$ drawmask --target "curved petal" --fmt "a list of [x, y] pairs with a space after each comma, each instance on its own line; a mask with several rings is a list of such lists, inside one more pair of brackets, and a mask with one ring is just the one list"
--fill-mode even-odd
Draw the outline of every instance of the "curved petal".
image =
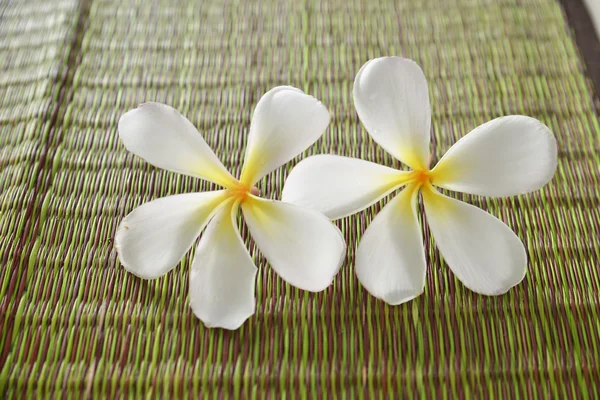
[[172, 107], [158, 103], [145, 103], [121, 116], [118, 125], [119, 136], [129, 151], [137, 155], [156, 167], [183, 174], [208, 180], [226, 187], [235, 185], [236, 181], [225, 168], [221, 162], [207, 144], [192, 123]]
[[160, 198], [144, 204], [137, 208], [124, 218], [115, 234], [115, 244], [121, 263], [125, 269], [138, 276], [145, 279], [153, 279], [163, 275], [175, 267], [190, 248], [225, 197], [225, 190], [211, 192], [183, 194]]
[[291, 172], [286, 180], [282, 194], [283, 201], [314, 209], [324, 214], [331, 219], [338, 219], [358, 212], [368, 207], [398, 188], [407, 181], [410, 173], [397, 170], [359, 159], [330, 155], [319, 155], [309, 157], [301, 161]]
[[557, 164], [557, 147], [555, 138], [549, 128], [536, 119], [524, 116], [508, 116], [495, 119], [476, 128], [453, 145], [432, 171], [433, 184], [451, 190], [479, 195], [505, 197], [529, 192], [539, 189], [551, 180], [555, 172]]
[[320, 101], [296, 88], [285, 86], [281, 86], [273, 89], [266, 93], [259, 101], [254, 112], [249, 135], [241, 177], [241, 182], [250, 188], [261, 178], [287, 162], [301, 153], [311, 145], [323, 134], [329, 123], [330, 117], [328, 110]]
[[243, 213], [248, 227], [258, 247], [275, 271], [287, 282], [301, 289], [315, 292], [323, 290], [329, 286], [337, 273], [343, 261], [345, 254], [345, 242], [338, 228], [323, 215], [313, 210], [281, 202], [252, 197], [242, 204]]
[[371, 136], [376, 142], [392, 155], [414, 169], [424, 169], [428, 168], [431, 116], [428, 87], [427, 82], [422, 70], [414, 61], [398, 57], [385, 57], [372, 60], [363, 65], [355, 79], [353, 92], [355, 107], [360, 119]]
[[411, 184], [389, 202], [375, 218], [364, 233], [357, 250], [355, 267], [358, 279], [367, 290], [376, 297], [392, 305], [396, 305], [409, 301], [422, 293], [425, 286], [426, 264], [423, 241], [416, 208], [418, 191]]
[[190, 272], [190, 294], [191, 306], [196, 316], [208, 327], [218, 327], [233, 330], [242, 325], [255, 311], [255, 281], [257, 270], [240, 236], [237, 226], [236, 219], [239, 203], [230, 203], [226, 206], [222, 207], [209, 224], [199, 243]]
[[471, 290], [484, 295], [499, 295], [505, 293], [511, 288], [521, 282], [526, 273], [527, 259], [525, 249], [521, 241], [510, 228], [497, 218], [474, 206], [448, 197], [439, 193], [432, 188], [422, 190], [427, 219], [433, 236], [440, 251], [446, 262], [460, 281]]

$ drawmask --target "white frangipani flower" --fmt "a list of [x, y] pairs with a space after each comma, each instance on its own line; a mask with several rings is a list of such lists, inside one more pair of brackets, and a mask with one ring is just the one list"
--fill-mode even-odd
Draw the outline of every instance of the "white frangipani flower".
[[354, 82], [354, 101], [359, 117], [372, 138], [394, 157], [411, 167], [412, 171], [400, 171], [362, 160], [331, 155], [320, 155], [306, 158], [293, 169], [284, 186], [282, 200], [317, 209], [333, 219], [341, 218], [361, 211], [401, 187], [407, 186], [384, 207], [367, 229], [357, 249], [355, 265], [358, 278], [369, 292], [390, 304], [401, 304], [421, 294], [425, 283], [426, 264], [423, 241], [417, 215], [418, 194], [421, 193], [429, 227], [442, 255], [459, 280], [472, 291], [487, 295], [503, 294], [522, 280], [526, 272], [527, 258], [523, 244], [510, 228], [493, 216], [478, 208], [439, 193], [433, 186], [471, 194], [501, 197], [522, 194], [539, 189], [552, 179], [557, 165], [557, 146], [552, 132], [538, 120], [523, 116], [509, 116], [496, 119], [479, 126], [452, 146], [433, 169], [429, 169], [429, 150], [431, 115], [427, 83], [421, 68], [413, 61], [397, 57], [373, 59], [361, 68]]
[[328, 110], [316, 99], [293, 87], [276, 87], [265, 94], [257, 104], [252, 121], [240, 180], [235, 179], [225, 168], [190, 121], [173, 108], [159, 103], [147, 103], [122, 115], [118, 126], [119, 134], [127, 149], [157, 167], [210, 181], [226, 188], [217, 191], [169, 196], [146, 203], [131, 212], [122, 222], [116, 234], [115, 241], [120, 260], [126, 269], [141, 278], [150, 279], [162, 276], [177, 265], [196, 240], [205, 226], [205, 231], [196, 250], [190, 273], [190, 297], [192, 310], [206, 326], [236, 329], [255, 312], [255, 279], [257, 270], [239, 234], [236, 219], [240, 206], [252, 237], [274, 270], [286, 281], [299, 288], [310, 291], [320, 291], [329, 287], [345, 256], [345, 242], [339, 230], [327, 217], [317, 211], [282, 202], [259, 198], [254, 186], [260, 179], [299, 154], [316, 141], [327, 128], [330, 118]]

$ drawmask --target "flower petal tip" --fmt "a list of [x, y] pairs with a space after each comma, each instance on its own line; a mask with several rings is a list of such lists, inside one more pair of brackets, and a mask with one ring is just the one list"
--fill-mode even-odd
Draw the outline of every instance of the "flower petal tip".
[[425, 291], [421, 291], [416, 294], [409, 294], [406, 292], [402, 292], [390, 293], [385, 295], [381, 297], [376, 297], [387, 304], [391, 306], [398, 306], [409, 302], [422, 295]]
[[503, 287], [497, 290], [492, 292], [488, 291], [484, 291], [468, 288], [472, 291], [480, 295], [491, 297], [495, 297], [504, 295], [508, 293], [513, 289], [520, 285], [526, 277], [527, 273], [527, 268], [524, 268], [524, 271], [520, 279], [516, 279], [512, 282], [508, 283]]
[[431, 114], [428, 85], [426, 78], [422, 70], [414, 61], [400, 57], [384, 57], [369, 61], [363, 65], [355, 77], [353, 91], [353, 97], [356, 111], [363, 125], [372, 138], [392, 156], [414, 169], [426, 167], [429, 150], [431, 119]]
[[219, 321], [211, 319], [205, 316], [198, 313], [194, 309], [193, 304], [190, 302], [190, 306], [195, 316], [201, 321], [205, 328], [210, 329], [222, 329], [230, 331], [234, 331], [238, 329], [248, 321], [255, 313], [255, 308], [253, 308], [249, 314], [245, 318], [240, 316], [239, 318], [231, 319], [230, 320], [224, 319]]

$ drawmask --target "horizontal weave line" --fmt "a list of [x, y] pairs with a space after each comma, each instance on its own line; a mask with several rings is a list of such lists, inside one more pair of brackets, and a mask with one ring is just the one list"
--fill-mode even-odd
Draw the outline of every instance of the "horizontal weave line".
[[[98, 158], [90, 158], [88, 152], [91, 148], [81, 149], [83, 158], [79, 160], [75, 159], [75, 155], [59, 157], [54, 166], [61, 169], [60, 173], [66, 176], [76, 173], [86, 175], [94, 174], [101, 170], [104, 172], [117, 172], [120, 174], [125, 174], [133, 172], [141, 172], [148, 173], [149, 167], [143, 160], [137, 160], [136, 164], [131, 167], [128, 166], [131, 156], [124, 153], [118, 156], [111, 152], [101, 152], [97, 154]], [[600, 147], [594, 149], [561, 153], [561, 159], [568, 160], [580, 160], [580, 157], [588, 157], [587, 165], [596, 166], [597, 156], [600, 152]], [[0, 167], [6, 167], [20, 164], [26, 162], [30, 162], [31, 155], [25, 154], [13, 158], [9, 158], [6, 164], [0, 163]], [[565, 192], [564, 197], [553, 197], [558, 200], [565, 199], [572, 199], [571, 194]], [[150, 167], [155, 173], [167, 173], [160, 169]], [[574, 185], [579, 182], [576, 180], [568, 180], [568, 182]], [[589, 179], [589, 177], [581, 177], [582, 181]], [[600, 181], [600, 177], [596, 177], [596, 181]], [[80, 150], [73, 147], [72, 150]], [[113, 160], [118, 157], [120, 160]], [[574, 175], [569, 178], [573, 179]]]
[[[307, 20], [303, 12], [289, 13], [285, 20], [275, 19], [264, 20], [258, 25], [255, 20], [248, 18], [247, 14], [234, 14], [215, 19], [206, 14], [200, 15], [191, 23], [176, 25], [166, 23], [179, 16], [175, 13], [169, 15], [131, 14], [124, 12], [112, 16], [110, 21], [104, 20], [102, 24], [96, 24], [92, 21], [88, 34], [124, 33], [128, 35], [136, 33], [143, 35], [152, 34], [157, 36], [166, 35], [173, 37], [183, 34], [203, 34], [208, 38], [221, 36], [225, 34], [242, 33], [249, 31], [260, 33], [289, 31], [295, 26], [302, 27], [311, 24], [311, 31], [296, 40], [304, 40], [308, 36], [318, 36], [319, 30], [328, 35], [343, 32], [341, 28], [345, 28], [348, 34], [355, 34], [353, 27], [379, 31], [388, 26], [395, 28], [399, 26], [405, 30], [418, 29], [420, 33], [427, 34], [442, 32], [456, 33], [456, 31], [468, 32], [475, 37], [481, 33], [478, 28], [486, 28], [487, 32], [503, 32], [505, 37], [510, 37], [516, 33], [526, 32], [530, 35], [538, 35], [561, 30], [562, 14], [542, 15], [525, 10], [518, 14], [506, 12], [506, 9], [496, 8], [492, 18], [483, 18], [481, 13], [466, 14], [462, 11], [455, 13], [428, 12], [411, 14], [397, 18], [389, 18], [389, 10], [371, 10], [371, 16], [377, 22], [368, 22], [355, 18], [356, 14], [352, 9], [338, 15], [335, 19], [317, 13]], [[135, 25], [118, 23], [121, 20], [126, 21], [135, 18], [140, 22]], [[543, 23], [537, 30], [528, 29], [527, 25], [533, 23]], [[237, 20], [235, 25], [227, 23], [229, 18]], [[104, 13], [97, 13], [96, 18], [107, 17]]]
[[[308, 7], [315, 12], [319, 11], [336, 14], [337, 11], [344, 11], [361, 12], [386, 11], [400, 14], [405, 11], [422, 11], [426, 13], [457, 13], [462, 11], [466, 15], [472, 14], [474, 9], [479, 9], [482, 13], [489, 10], [499, 9], [512, 10], [506, 13], [524, 13], [534, 11], [551, 15], [557, 14], [556, 8], [550, 11], [542, 5], [555, 5], [551, 0], [536, 2], [520, 2], [516, 0], [505, 1], [501, 0], [484, 3], [474, 1], [456, 2], [448, 0], [443, 3], [436, 1], [386, 3], [382, 2], [355, 1], [340, 1], [338, 6], [322, 3], [316, 3]], [[235, 7], [229, 8], [230, 12], [226, 12], [223, 8], [219, 7], [206, 8], [206, 15], [222, 16], [231, 14], [252, 15], [271, 15], [276, 14], [264, 10], [270, 10], [269, 5], [275, 6], [277, 1], [265, 1], [259, 6], [250, 2], [245, 8], [244, 4]], [[189, 7], [178, 8], [163, 3], [160, 8], [147, 7], [140, 9], [135, 9], [137, 15], [144, 16], [150, 15], [173, 16], [178, 15], [184, 17], [188, 16]], [[101, 16], [106, 19], [114, 18], [115, 15], [129, 15], [134, 12], [131, 8], [115, 8], [98, 6], [95, 10], [96, 15]], [[290, 4], [287, 8], [287, 13], [306, 13], [306, 5], [300, 3], [294, 5]], [[98, 5], [102, 3], [115, 4], [111, 1], [99, 1]], [[200, 17], [194, 13], [195, 18]], [[372, 22], [377, 20], [366, 20]], [[127, 2], [123, 3], [127, 7]], [[195, 3], [191, 3], [192, 8]]]
[[[477, 36], [473, 37], [461, 36], [468, 41], [456, 43], [452, 46], [440, 47], [438, 41], [433, 41], [434, 36], [422, 39], [423, 43], [419, 43], [418, 52], [436, 50], [441, 53], [470, 51], [485, 54], [501, 50], [510, 51], [504, 46], [516, 46], [515, 51], [521, 46], [529, 49], [533, 52], [545, 50], [575, 52], [576, 48], [562, 35], [544, 35], [537, 37], [532, 37], [528, 34], [519, 34], [515, 36], [510, 36], [495, 34], [491, 37], [486, 36]], [[169, 47], [170, 50], [198, 50], [208, 44], [192, 40], [198, 33], [193, 33], [171, 40], [158, 37], [136, 35], [132, 33], [121, 37], [115, 36], [115, 32], [111, 32], [111, 41], [96, 39], [91, 36], [85, 48], [90, 50], [103, 49], [110, 50], [116, 40], [121, 41], [128, 39], [123, 45], [137, 45], [154, 46], [158, 49], [162, 49], [164, 45], [181, 46], [181, 39], [186, 39], [185, 47]], [[244, 38], [250, 46], [245, 48], [259, 48], [267, 54], [274, 49], [280, 49], [290, 51], [290, 44], [298, 44], [298, 48], [306, 47], [307, 42], [294, 38], [283, 38], [280, 33], [274, 32], [278, 35], [273, 37], [268, 35], [260, 39]], [[354, 50], [359, 53], [366, 52], [370, 48], [353, 48], [353, 45], [373, 46], [380, 47], [382, 43], [378, 37], [366, 37], [357, 33], [356, 36], [345, 36], [344, 40], [337, 46], [318, 47], [312, 50], [320, 52], [331, 51]], [[230, 46], [241, 43], [230, 39], [223, 39], [222, 35], [215, 35], [210, 47], [215, 47], [215, 53], [223, 46]], [[407, 45], [417, 43], [415, 37], [392, 37], [384, 43], [392, 45]], [[572, 62], [582, 62], [579, 60], [545, 60], [557, 64]], [[469, 47], [468, 44], [485, 46]], [[548, 49], [552, 45], [557, 47], [553, 49]], [[244, 55], [248, 53], [237, 53], [237, 55]], [[138, 56], [144, 56], [141, 52]]]
[[44, 17], [37, 21], [29, 18], [25, 19], [5, 19], [2, 26], [0, 26], [0, 37], [7, 37], [19, 35], [24, 35], [31, 36], [37, 34], [47, 34], [49, 30], [64, 30], [66, 21], [68, 20], [68, 15], [65, 13], [54, 13]]
[[[573, 109], [549, 111], [542, 108], [538, 109], [530, 108], [513, 107], [513, 108], [504, 110], [504, 112], [496, 114], [496, 116], [508, 115], [509, 113], [534, 115], [539, 117], [546, 116], [556, 116], [562, 118], [567, 118], [579, 115], [582, 110]], [[250, 126], [251, 117], [246, 117], [235, 122], [221, 121], [208, 124], [207, 122], [215, 118], [207, 117], [206, 121], [196, 121], [195, 125], [202, 131], [226, 130], [242, 128]], [[76, 119], [74, 114], [71, 122], [74, 131], [76, 129], [92, 128], [105, 131], [105, 128], [115, 128], [114, 132], [116, 133], [116, 124], [117, 118], [105, 120], [98, 118], [92, 121], [85, 119], [85, 116], [81, 116]], [[453, 121], [491, 119], [489, 114], [480, 112], [464, 112], [444, 112], [446, 113], [439, 112], [435, 114], [435, 118], [444, 118], [449, 121]], [[21, 121], [17, 116], [13, 119], [4, 121], [6, 123]], [[472, 124], [471, 129], [475, 128], [479, 124]], [[469, 133], [465, 129], [462, 134]], [[356, 127], [360, 126], [357, 121]], [[354, 115], [353, 111], [348, 113]], [[241, 114], [236, 116], [241, 118]], [[2, 124], [2, 119], [0, 119], [0, 124]]]
[[69, 11], [73, 11], [75, 8], [76, 0], [60, 0], [56, 1], [31, 1], [27, 3], [16, 3], [12, 8], [10, 4], [2, 10], [2, 15], [3, 19], [22, 18], [29, 20], [39, 18], [46, 18], [54, 13]]
[[[23, 123], [35, 123], [44, 115], [45, 106], [35, 107], [36, 108], [27, 107], [28, 109], [25, 111], [20, 111], [18, 110], [12, 113], [13, 116], [0, 115], [0, 127], [9, 125], [14, 126]], [[27, 106], [22, 106], [24, 108]]]
[[[276, 384], [282, 379], [279, 370], [269, 373], [265, 376], [263, 371], [252, 372], [247, 376], [235, 378], [234, 364], [226, 362], [204, 365], [199, 365], [198, 361], [194, 362], [182, 362], [176, 359], [170, 359], [158, 365], [146, 364], [148, 365], [138, 365], [138, 368], [153, 370], [167, 370], [171, 374], [176, 375], [178, 370], [184, 369], [201, 370], [208, 370], [210, 375], [219, 375], [211, 379], [206, 380], [198, 376], [194, 379], [201, 380], [207, 384], [225, 384], [230, 379], [236, 379], [254, 383], [257, 376], [262, 376], [265, 381], [273, 380]], [[343, 364], [342, 361], [324, 360], [317, 366], [293, 366], [300, 369], [311, 369], [310, 374], [325, 375], [336, 374], [342, 382], [359, 383], [366, 381], [377, 381], [384, 380], [388, 376], [392, 376], [402, 382], [415, 379], [421, 379], [415, 374], [408, 374], [390, 363], [382, 363], [380, 367], [388, 371], [381, 377], [374, 376], [367, 378], [359, 365], [353, 367], [358, 371], [353, 372], [353, 368]], [[483, 366], [467, 364], [475, 375], [472, 379], [480, 376], [500, 378], [514, 378], [515, 373], [540, 376], [555, 372], [560, 373], [574, 369], [581, 369], [582, 365], [560, 364], [559, 360], [551, 367], [525, 365], [525, 360], [520, 360], [517, 367], [509, 363], [488, 364]], [[117, 365], [111, 366], [118, 371], [127, 371], [134, 374], [125, 384], [136, 384], [141, 371], [135, 369], [135, 364], [130, 362], [123, 365]], [[446, 374], [437, 372], [438, 367], [434, 365], [429, 367], [431, 374], [427, 378], [433, 382], [448, 380]], [[67, 362], [62, 364], [62, 368], [79, 367], [86, 367], [85, 363]], [[165, 378], [159, 378], [153, 382], [158, 385], [173, 384], [172, 380]], [[593, 372], [598, 370], [598, 364], [586, 365], [587, 372]], [[288, 382], [300, 379], [298, 375], [287, 377], [284, 381]], [[284, 365], [293, 361], [293, 359], [278, 360], [278, 364]], [[48, 382], [50, 388], [65, 385]], [[371, 359], [369, 363], [375, 366], [380, 363]], [[14, 367], [27, 367], [20, 363], [15, 363]], [[45, 366], [57, 364], [49, 362], [42, 364]], [[110, 369], [110, 366], [102, 366], [102, 369]], [[253, 359], [246, 362], [252, 363]], [[162, 377], [166, 374], [158, 374]], [[420, 368], [427, 369], [421, 365]], [[342, 367], [340, 371], [335, 370]]]
[[49, 60], [55, 60], [60, 46], [46, 46], [42, 51], [30, 52], [27, 48], [11, 51], [0, 51], [0, 56], [2, 68], [8, 73], [13, 69], [18, 72], [18, 67], [22, 66], [25, 67], [31, 67], [46, 63]]
[[[117, 334], [130, 325], [158, 327], [164, 332], [171, 332], [175, 335], [183, 335], [180, 330], [185, 321], [193, 321], [185, 308], [170, 311], [167, 318], [151, 317], [147, 314], [155, 313], [160, 314], [161, 310], [155, 309], [143, 310], [138, 306], [145, 302], [141, 298], [134, 306], [115, 308], [100, 314], [97, 308], [94, 313], [92, 309], [94, 303], [86, 303], [86, 308], [90, 309], [89, 314], [82, 311], [72, 311], [70, 307], [64, 312], [58, 310], [50, 311], [57, 307], [53, 304], [39, 304], [35, 310], [28, 308], [19, 314], [19, 318], [25, 321], [37, 330], [53, 328], [56, 332], [62, 328], [72, 328], [85, 329], [93, 328], [101, 323], [101, 319], [110, 321], [110, 325], [105, 328], [105, 333], [108, 338], [111, 332]], [[338, 322], [342, 316], [345, 322], [362, 322], [365, 317], [369, 318], [381, 316], [391, 318], [387, 312], [374, 307], [370, 313], [356, 312], [347, 309], [342, 312], [336, 312], [336, 308], [332, 306], [331, 311], [317, 310], [306, 310], [302, 312], [297, 312], [293, 310], [282, 310], [270, 308], [266, 311], [259, 308], [253, 319], [267, 321], [264, 323], [272, 323], [298, 317], [299, 325], [311, 325], [311, 319], [325, 325]], [[457, 311], [457, 318], [466, 322], [479, 317], [487, 313], [494, 317], [499, 310], [505, 313], [517, 312], [522, 313], [524, 309], [535, 310], [540, 304], [532, 299], [526, 308], [521, 304], [516, 304], [512, 307], [500, 306], [484, 309], [472, 309], [466, 306]], [[594, 301], [594, 294], [581, 298], [591, 302], [578, 305], [565, 303], [544, 304], [544, 308], [539, 312], [562, 312], [558, 310], [573, 310], [574, 306], [578, 308], [585, 308], [585, 312], [600, 316], [600, 305]], [[442, 312], [431, 311], [428, 315], [436, 319], [441, 319], [445, 318]], [[352, 330], [363, 331], [364, 329], [352, 325]], [[444, 303], [456, 307], [456, 302], [449, 301]], [[27, 332], [22, 332], [21, 336], [29, 336]], [[69, 306], [77, 306], [72, 302]], [[599, 365], [599, 361], [592, 359]], [[439, 301], [432, 304], [440, 304]]]
[[[220, 52], [226, 52], [230, 49], [237, 51], [240, 47], [255, 49], [259, 48], [252, 40], [248, 39], [248, 43], [237, 43], [220, 39], [211, 44], [198, 43], [190, 38], [176, 42], [165, 40], [149, 42], [135, 37], [130, 41], [126, 41], [122, 38], [115, 37], [109, 41], [102, 41], [89, 40], [86, 44], [85, 51], [98, 51], [105, 50], [117, 52], [132, 52], [143, 53], [152, 50], [159, 50], [172, 53], [178, 51], [189, 51], [193, 50], [202, 51], [212, 50], [216, 53]], [[453, 36], [440, 34], [440, 36], [434, 36], [427, 38], [394, 42], [390, 40], [389, 45], [401, 47], [409, 45], [419, 45], [434, 42], [441, 46], [445, 46], [462, 39], [470, 39], [460, 35]], [[314, 41], [308, 42], [289, 42], [279, 48], [289, 51], [290, 47], [300, 49], [315, 49], [324, 44]], [[536, 37], [528, 35], [515, 35], [510, 37], [511, 40], [529, 41], [534, 40], [558, 41], [559, 32], [554, 35], [547, 35]], [[372, 46], [378, 44], [365, 42], [358, 40], [347, 40], [346, 46]], [[499, 34], [490, 34], [476, 38], [482, 43], [504, 36]], [[39, 43], [31, 43], [27, 45], [33, 47]], [[5, 47], [0, 46], [0, 50]]]
[[[521, 76], [521, 70], [525, 74], [529, 74], [533, 71], [542, 71], [552, 74], [572, 72], [581, 72], [583, 69], [580, 63], [575, 60], [559, 64], [537, 59], [545, 57], [567, 57], [573, 55], [567, 49], [555, 49], [531, 53], [527, 46], [520, 45], [509, 50], [501, 50], [492, 55], [487, 55], [471, 52], [466, 50], [458, 52], [440, 52], [433, 49], [420, 49], [420, 61], [428, 74], [434, 71], [443, 71], [460, 73], [461, 67], [456, 65], [469, 63], [468, 70], [476, 70], [482, 66], [487, 66], [494, 70], [505, 71], [513, 69], [520, 71], [514, 75]], [[157, 57], [162, 54], [172, 56], [171, 52], [159, 50], [147, 52], [143, 54], [135, 54], [125, 60], [115, 60], [110, 52], [103, 51], [88, 53], [82, 59], [82, 68], [89, 66], [103, 71], [112, 72], [127, 68], [135, 69], [152, 67], [163, 74], [177, 71], [177, 69], [185, 70], [201, 66], [205, 68], [234, 67], [246, 67], [247, 60], [252, 57], [247, 54], [233, 54], [226, 59], [220, 58], [216, 54], [199, 51], [179, 51], [178, 57]], [[335, 52], [321, 51], [314, 56], [315, 60], [329, 61], [333, 58], [346, 58], [360, 61], [363, 57], [359, 54], [350, 52], [350, 47]], [[293, 52], [285, 51], [283, 47], [276, 46], [269, 50], [279, 57], [279, 62], [267, 66], [283, 69], [294, 57]], [[341, 66], [345, 62], [338, 59], [335, 64], [321, 68], [324, 72]], [[440, 64], [429, 66], [436, 61], [444, 61], [445, 65]], [[224, 74], [230, 71], [219, 71]]]
[[26, 70], [21, 70], [19, 74], [13, 75], [6, 74], [3, 78], [0, 78], [0, 90], [17, 85], [27, 85], [41, 82], [42, 81], [51, 79], [58, 74], [57, 67], [54, 62], [48, 62], [47, 65], [40, 65], [34, 69]]
[[[265, 85], [270, 82], [277, 83], [277, 78], [266, 76], [256, 78], [249, 73], [247, 77], [235, 78], [231, 75], [210, 74], [206, 72], [204, 76], [191, 76], [191, 69], [188, 69], [188, 76], [168, 77], [158, 74], [153, 76], [146, 73], [145, 76], [135, 76], [130, 77], [124, 76], [116, 78], [94, 76], [94, 80], [86, 79], [85, 73], [81, 73], [77, 81], [78, 87], [82, 89], [92, 88], [98, 86], [119, 88], [118, 87], [126, 88], [136, 83], [138, 88], [142, 83], [145, 87], [162, 86], [192, 85], [210, 89], [216, 89], [224, 84], [235, 87], [248, 87], [254, 85]], [[534, 84], [538, 81], [546, 82], [561, 87], [572, 87], [589, 88], [579, 71], [574, 71], [575, 75], [571, 74], [569, 81], [563, 76], [546, 76], [542, 74], [534, 74], [524, 71], [525, 75], [521, 76], [507, 69], [503, 74], [482, 74], [478, 76], [468, 76], [464, 73], [453, 76], [439, 74], [433, 75], [434, 70], [429, 73], [429, 79], [432, 83], [430, 91], [437, 87], [442, 88], [447, 86], [458, 85], [462, 80], [462, 85], [469, 84], [485, 88], [495, 88], [491, 85], [505, 82], [512, 83], [518, 88], [517, 82]], [[325, 72], [315, 71], [306, 77], [305, 85], [326, 82], [330, 85], [346, 84], [351, 85], [354, 79], [354, 75], [348, 72], [342, 75], [330, 76]], [[480, 79], [487, 79], [486, 85], [481, 83]]]
[[66, 28], [65, 30], [58, 32], [52, 32], [36, 37], [29, 38], [20, 36], [12, 39], [11, 41], [0, 41], [0, 51], [5, 51], [9, 50], [12, 51], [26, 48], [30, 51], [34, 51], [43, 46], [50, 45], [60, 45], [68, 32]]
[[[217, 89], [224, 84], [234, 86], [249, 86], [271, 82], [275, 85], [281, 78], [265, 76], [257, 79], [249, 72], [247, 81], [242, 78], [232, 78], [238, 75], [219, 75], [215, 74], [212, 78], [208, 71], [203, 79], [192, 72], [195, 69], [191, 66], [176, 68], [169, 68], [176, 76], [167, 78], [161, 72], [151, 75], [144, 71], [143, 67], [139, 69], [140, 75], [135, 74], [136, 70], [127, 70], [128, 75], [113, 78], [97, 75], [99, 71], [88, 71], [89, 75], [94, 74], [92, 79], [86, 78], [86, 73], [81, 73], [77, 82], [79, 89], [93, 89], [97, 87], [115, 89], [144, 86], [150, 87], [195, 86], [205, 89]], [[512, 70], [507, 68], [503, 70], [496, 69], [494, 74], [489, 74], [489, 65], [483, 65], [479, 68], [475, 67], [471, 73], [455, 71], [444, 71], [435, 75], [430, 72], [429, 77], [430, 82], [442, 82], [463, 80], [469, 83], [478, 83], [481, 87], [485, 88], [494, 83], [502, 82], [502, 79], [512, 80], [534, 79], [554, 81], [564, 85], [565, 78], [573, 78], [573, 74], [579, 75], [581, 71], [578, 67], [569, 72], [565, 71], [531, 70], [522, 70], [522, 75], [517, 74]], [[354, 76], [349, 73], [333, 77], [328, 75], [328, 70], [313, 72], [306, 84], [328, 83], [329, 85], [350, 84], [354, 81]], [[282, 77], [286, 75], [295, 76], [293, 72], [287, 73], [281, 70]], [[485, 85], [479, 81], [484, 78], [489, 80]], [[480, 73], [487, 70], [486, 74]]]

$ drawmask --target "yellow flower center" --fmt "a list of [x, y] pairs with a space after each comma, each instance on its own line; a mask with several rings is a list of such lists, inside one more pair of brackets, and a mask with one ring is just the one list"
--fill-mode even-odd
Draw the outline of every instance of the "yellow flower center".
[[238, 182], [236, 184], [228, 188], [228, 195], [236, 199], [241, 203], [245, 201], [250, 194], [255, 196], [259, 196], [261, 191], [256, 187], [249, 188], [248, 186]]
[[428, 169], [418, 169], [411, 171], [405, 175], [399, 180], [394, 181], [394, 185], [400, 184], [404, 184], [411, 185], [412, 188], [417, 189], [422, 187], [426, 187], [430, 185], [434, 177], [432, 171]]
[[407, 173], [402, 175], [398, 178], [390, 182], [390, 189], [401, 186], [407, 185], [407, 189], [413, 191], [429, 191], [433, 189], [433, 182], [439, 175], [437, 170], [432, 170], [426, 167], [422, 168], [416, 168], [411, 171], [407, 171]]
[[420, 186], [429, 182], [432, 180], [432, 175], [430, 170], [426, 169], [422, 169], [420, 170], [416, 170], [412, 172], [412, 182], [416, 183]]

